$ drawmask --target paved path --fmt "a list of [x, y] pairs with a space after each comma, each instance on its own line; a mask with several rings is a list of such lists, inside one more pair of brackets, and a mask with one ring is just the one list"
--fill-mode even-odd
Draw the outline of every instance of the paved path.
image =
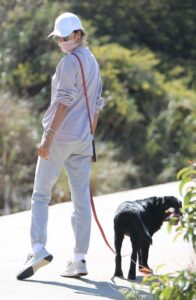
[[[95, 299], [99, 300], [104, 299], [110, 299], [123, 300], [124, 298], [120, 292], [120, 289], [127, 288], [131, 288], [133, 283], [125, 279], [112, 278], [114, 270], [114, 256], [105, 245], [94, 221], [92, 227], [92, 235], [90, 248], [88, 258], [88, 267], [89, 275], [80, 279], [75, 279], [63, 278], [58, 275], [64, 270], [65, 263], [70, 257], [72, 252], [73, 242], [72, 232], [70, 223], [71, 203], [56, 204], [50, 208], [48, 249], [54, 256], [53, 262], [44, 268], [40, 269], [34, 276], [24, 281], [17, 281], [14, 276], [23, 263], [29, 250], [29, 234], [30, 212], [28, 211], [8, 216], [0, 217], [0, 235], [1, 239], [0, 258], [0, 300], [60, 300]], [[155, 270], [158, 265], [165, 264], [164, 267], [158, 270], [159, 274], [165, 272], [179, 270], [187, 267], [194, 255], [191, 247], [180, 239], [173, 242], [174, 233], [168, 235], [166, 223], [154, 236], [153, 245], [150, 250], [150, 266]], [[113, 246], [113, 215], [118, 205], [125, 200], [132, 200], [144, 198], [150, 196], [174, 195], [179, 197], [178, 190], [178, 183], [171, 183], [154, 186], [97, 197], [95, 197], [95, 204], [100, 221], [110, 242]], [[140, 295], [145, 295], [147, 300], [152, 299], [148, 286], [141, 286], [142, 275], [138, 273], [137, 279], [134, 284]], [[127, 275], [129, 264], [129, 257], [123, 257], [123, 266], [124, 274]], [[128, 237], [123, 244], [123, 253], [130, 253], [130, 245]]]

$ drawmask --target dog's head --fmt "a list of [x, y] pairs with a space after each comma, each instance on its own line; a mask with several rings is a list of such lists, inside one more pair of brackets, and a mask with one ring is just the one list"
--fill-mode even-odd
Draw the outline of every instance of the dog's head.
[[174, 219], [173, 224], [176, 225], [177, 225], [182, 215], [181, 211], [182, 205], [181, 201], [175, 197], [173, 196], [167, 196], [159, 198], [158, 197], [158, 201], [162, 211], [163, 215], [163, 221], [168, 221], [172, 218]]

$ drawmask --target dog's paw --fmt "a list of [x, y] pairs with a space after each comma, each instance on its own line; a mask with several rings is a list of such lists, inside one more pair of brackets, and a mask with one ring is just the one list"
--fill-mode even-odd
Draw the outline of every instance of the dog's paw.
[[151, 268], [147, 267], [141, 267], [140, 269], [139, 267], [139, 272], [143, 273], [144, 274], [153, 274], [153, 270]]
[[136, 278], [136, 276], [134, 275], [128, 275], [128, 280], [135, 280]]

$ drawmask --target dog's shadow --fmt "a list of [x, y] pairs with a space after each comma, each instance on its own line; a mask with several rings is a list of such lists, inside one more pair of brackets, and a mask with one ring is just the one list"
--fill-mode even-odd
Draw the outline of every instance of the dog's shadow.
[[[70, 283], [53, 281], [48, 281], [40, 280], [28, 279], [24, 282], [28, 282], [49, 285], [54, 285], [59, 287], [66, 288], [68, 291], [76, 294], [92, 296], [97, 297], [103, 297], [108, 299], [117, 300], [124, 300], [125, 298], [123, 295], [123, 290], [127, 290], [128, 288], [131, 292], [131, 289], [129, 285], [129, 289], [125, 283], [125, 285], [121, 284], [120, 285], [116, 284], [115, 278], [113, 277], [112, 276], [111, 281], [98, 281], [92, 280], [85, 278], [75, 278], [76, 282], [77, 283], [73, 284], [73, 278]], [[145, 296], [145, 300], [149, 300], [153, 299], [151, 294], [144, 291], [137, 291], [139, 296], [140, 295]], [[140, 284], [142, 281], [142, 275], [141, 278], [137, 278], [137, 280], [132, 282], [134, 283], [132, 284], [136, 283]], [[82, 282], [87, 284], [89, 286], [84, 286], [80, 284], [77, 284], [78, 281], [82, 281]], [[122, 278], [124, 281], [129, 282], [129, 281], [123, 278]]]

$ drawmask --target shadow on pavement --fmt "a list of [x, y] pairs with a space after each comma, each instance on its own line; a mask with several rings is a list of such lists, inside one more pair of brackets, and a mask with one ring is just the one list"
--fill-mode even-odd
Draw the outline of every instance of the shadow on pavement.
[[[110, 281], [97, 281], [84, 278], [75, 278], [76, 284], [73, 284], [73, 278], [71, 283], [65, 283], [54, 281], [48, 281], [28, 279], [24, 281], [38, 284], [53, 285], [65, 288], [70, 292], [74, 293], [75, 294], [85, 295], [97, 297], [101, 297], [114, 300], [124, 300], [125, 298], [122, 293], [122, 290], [127, 290], [128, 288], [131, 292], [133, 286], [136, 291], [137, 291], [139, 297], [140, 296], [144, 296], [146, 300], [148, 300], [153, 299], [151, 293], [139, 289], [138, 286], [142, 286], [142, 282], [143, 276], [138, 276], [136, 281], [129, 281], [123, 278], [121, 279], [127, 283], [125, 284], [117, 284], [113, 276]], [[87, 284], [89, 286], [84, 286], [76, 283], [82, 282]]]
[[88, 286], [83, 286], [79, 284], [67, 283], [58, 282], [54, 281], [32, 280], [28, 279], [24, 282], [39, 283], [37, 284], [53, 285], [65, 288], [70, 290], [72, 293], [92, 296], [103, 297], [114, 300], [122, 300], [126, 299], [124, 298], [119, 290], [122, 289], [126, 288], [126, 286], [119, 286], [108, 281], [97, 281], [81, 278], [77, 279], [75, 279], [77, 283], [77, 281], [81, 281], [89, 285], [92, 285], [92, 287]]

